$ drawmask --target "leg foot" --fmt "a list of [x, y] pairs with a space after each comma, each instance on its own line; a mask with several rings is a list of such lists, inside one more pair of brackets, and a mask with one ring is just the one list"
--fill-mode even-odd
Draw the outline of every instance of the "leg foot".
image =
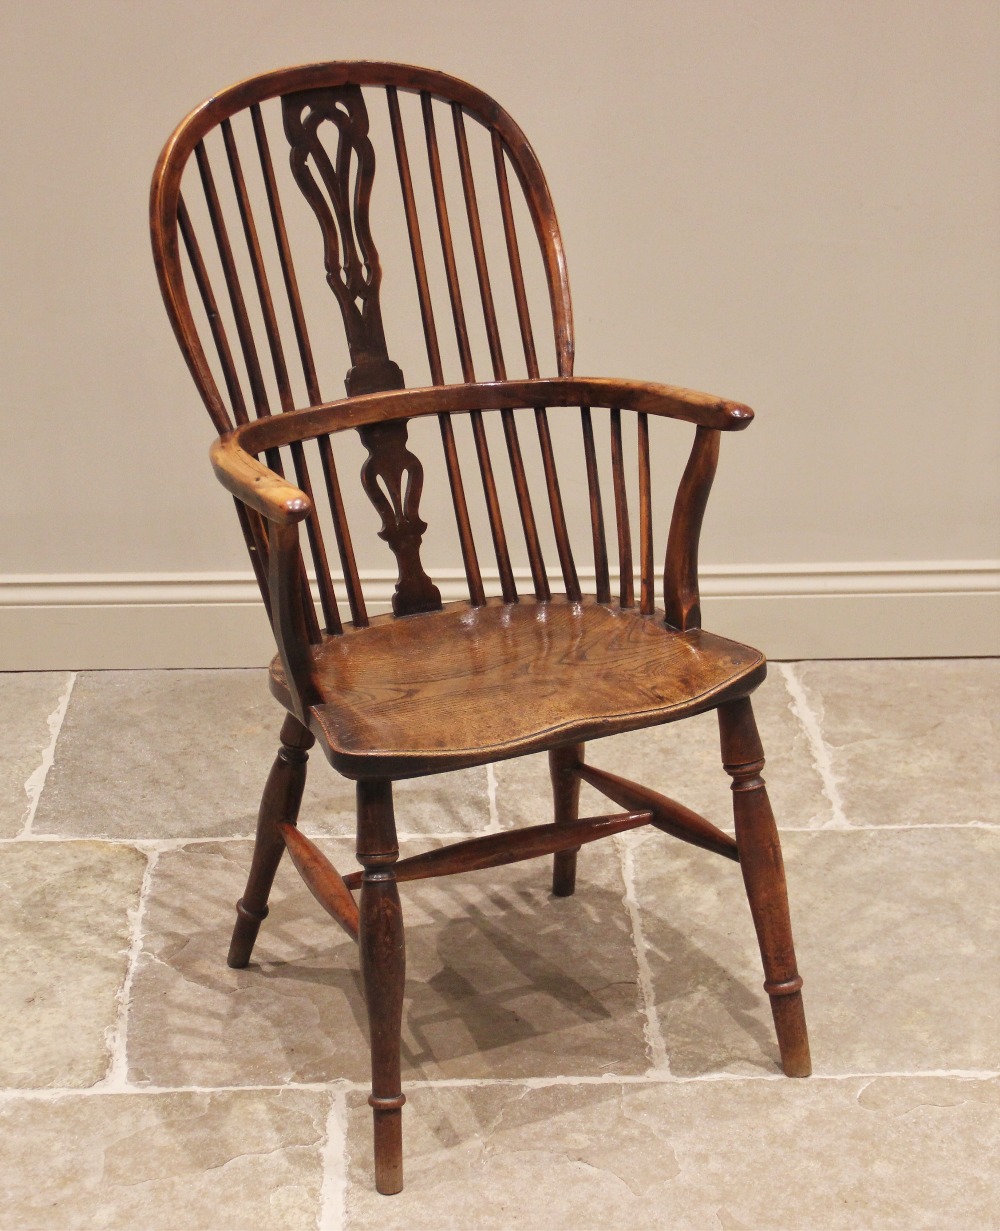
[[[581, 743], [549, 750], [549, 766], [554, 798], [554, 819], [556, 823], [578, 820], [580, 787], [580, 778], [572, 771], [583, 759], [585, 745]], [[574, 895], [578, 848], [559, 852], [554, 855], [552, 890], [553, 895], [564, 897]]]
[[406, 1099], [401, 1090], [400, 1051], [403, 994], [405, 977], [405, 952], [401, 906], [392, 866], [398, 858], [390, 781], [359, 781], [358, 786], [358, 858], [364, 867], [360, 906], [360, 960], [369, 1025], [372, 1072], [372, 1091], [369, 1102], [373, 1109], [375, 1178], [377, 1191], [390, 1196], [403, 1188], [402, 1160], [402, 1107]]
[[784, 1073], [802, 1078], [812, 1071], [801, 991], [802, 983], [796, 965], [780, 842], [763, 778], [764, 757], [749, 698], [722, 705], [718, 710], [723, 760], [726, 771], [732, 778], [735, 827], [741, 868], [759, 944], [765, 975], [765, 989], [769, 995]]
[[[239, 969], [248, 966], [260, 927], [269, 912], [266, 904], [260, 911], [254, 912], [247, 908], [242, 898], [236, 902], [237, 919], [232, 936], [227, 959], [228, 967]], [[276, 869], [281, 856], [280, 850], [273, 860]]]
[[268, 912], [267, 901], [285, 845], [277, 827], [281, 821], [295, 825], [304, 787], [308, 750], [314, 742], [314, 736], [290, 713], [282, 726], [280, 748], [268, 778], [260, 805], [254, 850], [246, 890], [237, 904], [237, 918], [226, 963], [233, 968], [244, 968], [248, 965], [260, 927]]
[[402, 1127], [401, 1110], [406, 1097], [400, 1094], [398, 1100], [376, 1100], [373, 1095], [368, 1098], [373, 1110], [374, 1145], [374, 1166], [376, 1190], [383, 1195], [394, 1195], [403, 1189], [402, 1147]]

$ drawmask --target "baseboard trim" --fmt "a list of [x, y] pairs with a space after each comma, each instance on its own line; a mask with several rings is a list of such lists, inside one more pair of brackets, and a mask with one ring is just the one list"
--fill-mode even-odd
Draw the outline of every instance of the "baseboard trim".
[[[991, 656], [1000, 654], [1000, 561], [935, 561], [931, 562], [705, 566], [701, 573], [706, 627], [763, 648], [773, 659], [822, 658]], [[0, 575], [0, 670], [239, 666], [260, 666], [273, 654], [273, 644], [251, 573], [160, 573]], [[387, 610], [396, 574], [369, 570], [362, 579], [372, 611]], [[445, 601], [465, 597], [461, 570], [435, 571]], [[584, 589], [593, 589], [593, 574], [580, 573]]]

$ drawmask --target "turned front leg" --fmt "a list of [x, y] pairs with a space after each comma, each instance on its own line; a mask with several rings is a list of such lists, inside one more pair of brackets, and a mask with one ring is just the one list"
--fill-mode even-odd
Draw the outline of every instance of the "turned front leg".
[[[585, 745], [580, 743], [550, 750], [548, 756], [554, 803], [554, 819], [557, 824], [577, 820], [579, 812], [580, 780], [574, 769], [583, 759]], [[554, 855], [552, 893], [556, 896], [571, 896], [575, 890], [577, 858], [579, 847], [559, 852]]]
[[315, 740], [311, 732], [292, 715], [287, 714], [280, 735], [281, 745], [269, 775], [260, 804], [252, 862], [245, 891], [236, 906], [237, 916], [227, 960], [229, 967], [243, 968], [248, 965], [261, 924], [268, 914], [267, 902], [285, 845], [278, 827], [280, 823], [296, 825], [305, 783], [308, 752]]
[[812, 1068], [801, 992], [802, 982], [796, 965], [780, 841], [761, 771], [765, 761], [749, 698], [745, 698], [719, 707], [718, 712], [724, 769], [733, 778], [732, 787], [736, 837], [739, 859], [765, 971], [764, 987], [770, 999], [784, 1072], [790, 1076], [808, 1076]]
[[392, 804], [392, 783], [380, 780], [358, 782], [358, 858], [364, 869], [360, 905], [360, 962], [369, 1023], [372, 1078], [372, 1091], [368, 1101], [373, 1110], [375, 1178], [377, 1191], [387, 1195], [399, 1192], [403, 1187], [401, 1112], [406, 1097], [401, 1093], [400, 1048], [405, 966], [405, 951], [401, 907], [393, 867], [399, 856]]

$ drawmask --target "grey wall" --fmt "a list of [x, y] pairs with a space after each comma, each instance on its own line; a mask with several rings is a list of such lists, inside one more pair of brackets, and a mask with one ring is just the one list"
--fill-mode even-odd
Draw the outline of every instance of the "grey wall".
[[[202, 607], [209, 642], [212, 603], [189, 587], [247, 569], [233, 518], [204, 461], [210, 433], [160, 307], [145, 231], [148, 181], [158, 149], [181, 115], [215, 89], [267, 67], [325, 58], [390, 58], [430, 65], [472, 80], [505, 103], [535, 144], [560, 210], [575, 295], [579, 373], [632, 376], [703, 388], [751, 403], [759, 422], [727, 445], [705, 533], [704, 561], [716, 568], [719, 603], [778, 599], [805, 588], [801, 636], [777, 647], [787, 653], [984, 652], [996, 609], [1000, 219], [1000, 5], [972, 0], [610, 2], [606, 0], [403, 3], [45, 0], [4, 6], [1, 235], [5, 308], [2, 347], [4, 464], [0, 615], [6, 666], [87, 665], [142, 581], [179, 573], [190, 589], [164, 593], [133, 630], [108, 662], [189, 661], [191, 625], [169, 625], [170, 606]], [[784, 635], [766, 603], [746, 618], [774, 643]], [[913, 620], [951, 624], [950, 632], [914, 639]], [[851, 627], [874, 619], [882, 630], [869, 646]], [[852, 608], [817, 600], [853, 595], [880, 601]]]

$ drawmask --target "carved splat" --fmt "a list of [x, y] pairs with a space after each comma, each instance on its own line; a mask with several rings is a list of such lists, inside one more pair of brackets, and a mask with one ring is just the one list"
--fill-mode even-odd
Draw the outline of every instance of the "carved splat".
[[[369, 135], [369, 120], [361, 89], [356, 85], [347, 85], [296, 92], [282, 97], [284, 130], [290, 146], [290, 170], [318, 220], [323, 238], [326, 279], [340, 306], [353, 365], [345, 380], [348, 396], [405, 387], [402, 372], [387, 353], [379, 299], [381, 268], [369, 226], [369, 209], [376, 161]], [[337, 129], [336, 154], [331, 158], [319, 131], [327, 120]], [[352, 162], [355, 166], [352, 191]]]
[[[289, 142], [291, 171], [317, 218], [322, 233], [327, 281], [340, 306], [353, 365], [344, 382], [349, 396], [404, 388], [402, 370], [388, 357], [379, 301], [381, 268], [370, 230], [369, 211], [375, 164], [367, 111], [360, 86], [348, 85], [292, 93], [282, 98], [284, 129]], [[426, 526], [417, 513], [424, 475], [420, 461], [407, 447], [407, 424], [399, 422], [362, 428], [359, 434], [369, 454], [361, 475], [364, 488], [383, 523], [379, 535], [394, 552], [399, 572], [392, 608], [397, 616], [440, 608], [440, 592], [423, 570], [419, 552]], [[332, 158], [323, 142], [320, 127], [327, 121], [337, 129], [336, 148]]]
[[379, 535], [392, 549], [398, 565], [398, 577], [392, 603], [394, 614], [399, 615], [438, 609], [442, 606], [440, 592], [423, 570], [419, 555], [421, 539], [428, 526], [418, 515], [419, 500], [423, 483], [423, 470], [418, 458], [407, 448], [407, 426], [404, 420], [361, 428], [359, 434], [370, 455], [360, 472], [364, 489], [383, 522]]

